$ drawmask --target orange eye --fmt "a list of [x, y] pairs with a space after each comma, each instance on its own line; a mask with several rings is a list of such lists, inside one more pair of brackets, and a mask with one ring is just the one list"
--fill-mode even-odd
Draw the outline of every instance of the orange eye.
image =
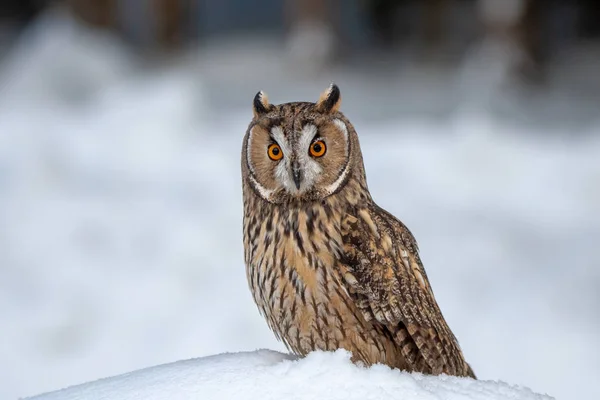
[[268, 146], [268, 155], [270, 159], [275, 161], [279, 160], [283, 157], [283, 153], [279, 145], [278, 145], [274, 143]]
[[311, 144], [310, 149], [310, 154], [314, 157], [320, 157], [324, 155], [326, 151], [326, 146], [324, 142], [325, 141], [318, 140]]

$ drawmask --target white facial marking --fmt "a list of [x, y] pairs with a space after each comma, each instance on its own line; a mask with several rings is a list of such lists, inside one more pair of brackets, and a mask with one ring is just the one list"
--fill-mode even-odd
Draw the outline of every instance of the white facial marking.
[[254, 177], [250, 174], [249, 177], [255, 187], [259, 192], [261, 196], [265, 199], [270, 200], [270, 198], [273, 192], [273, 190], [268, 189], [259, 184]]
[[[275, 126], [271, 128], [271, 134], [273, 138], [281, 148], [283, 152], [284, 158], [290, 156], [292, 152], [292, 149], [288, 146], [288, 142], [287, 141], [282, 128], [278, 126]], [[265, 151], [266, 153], [266, 148]]]
[[254, 131], [255, 127], [253, 127], [250, 131], [249, 138], [248, 136], [247, 143], [247, 147], [246, 158], [247, 162], [246, 163], [249, 169], [252, 173], [254, 173], [254, 169], [250, 161], [251, 159], [251, 154], [252, 138], [254, 134]]
[[[247, 155], [246, 153], [247, 161], [247, 165], [250, 171], [249, 177], [251, 181], [254, 186], [258, 191], [263, 198], [269, 200], [274, 191], [270, 189], [268, 189], [263, 186], [255, 179], [253, 175], [255, 172], [253, 166], [249, 161], [251, 158], [252, 135], [254, 134], [254, 128], [251, 129], [247, 144]], [[266, 148], [265, 153], [266, 155]]]
[[322, 171], [322, 167], [309, 153], [309, 148], [317, 132], [317, 127], [311, 124], [307, 124], [302, 129], [298, 144], [298, 151], [297, 158], [299, 163], [303, 169], [303, 180], [300, 189], [301, 192], [313, 186], [318, 176]]
[[[329, 194], [330, 194], [336, 191], [341, 183], [345, 180], [348, 174], [350, 167], [349, 163], [348, 163], [336, 181], [331, 184], [324, 189]], [[348, 131], [346, 126], [344, 122], [338, 119], [336, 119], [332, 122], [343, 132], [346, 143], [346, 156], [348, 156]]]
[[287, 141], [282, 128], [278, 126], [271, 128], [271, 134], [273, 138], [279, 145], [283, 153], [283, 158], [278, 163], [275, 169], [275, 179], [289, 191], [295, 191], [297, 190], [290, 175], [290, 157], [292, 154], [292, 150]]

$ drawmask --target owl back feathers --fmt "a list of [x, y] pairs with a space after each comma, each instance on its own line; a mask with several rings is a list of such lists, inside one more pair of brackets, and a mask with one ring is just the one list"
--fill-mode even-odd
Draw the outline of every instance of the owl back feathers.
[[403, 224], [390, 214], [373, 203], [364, 206], [354, 207], [349, 210], [342, 222], [342, 234], [344, 245], [344, 254], [338, 265], [350, 294], [361, 311], [372, 323], [381, 324], [394, 337], [407, 361], [412, 369], [433, 374], [445, 373], [451, 375], [475, 377], [464, 358], [457, 341], [448, 326], [436, 302], [427, 277], [418, 254], [418, 246], [412, 234]]

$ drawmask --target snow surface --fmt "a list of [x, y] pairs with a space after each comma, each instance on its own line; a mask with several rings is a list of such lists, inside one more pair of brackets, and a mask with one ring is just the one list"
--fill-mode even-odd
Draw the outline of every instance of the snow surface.
[[[246, 284], [241, 236], [240, 145], [251, 114], [249, 105], [258, 88], [266, 90], [273, 102], [315, 98], [331, 79], [297, 82], [280, 68], [268, 47], [257, 53], [251, 45], [224, 46], [163, 68], [142, 67], [115, 38], [84, 30], [69, 21], [42, 20], [3, 63], [0, 75], [0, 383], [0, 399], [13, 399], [178, 360], [264, 348], [283, 350], [257, 311]], [[395, 79], [338, 71], [334, 75], [344, 94], [343, 108], [360, 133], [370, 190], [378, 203], [403, 220], [417, 237], [427, 271], [441, 308], [479, 378], [519, 384], [561, 399], [600, 399], [600, 268], [600, 161], [600, 119], [596, 104], [549, 94], [548, 118], [537, 122], [495, 117], [485, 110], [496, 89], [487, 87], [484, 74], [472, 83], [473, 73], [453, 81], [450, 74], [422, 69], [402, 70]], [[538, 100], [525, 96], [510, 101], [528, 115], [541, 113]], [[563, 117], [587, 107], [594, 111], [587, 119]], [[259, 83], [249, 72], [257, 68], [266, 74]], [[479, 60], [468, 68], [488, 70]], [[432, 117], [428, 110], [450, 110]]]
[[352, 364], [349, 353], [340, 350], [334, 353], [315, 352], [300, 360], [292, 360], [288, 354], [265, 350], [260, 351], [218, 355], [157, 366], [33, 397], [28, 400], [198, 400], [246, 399], [251, 400], [285, 399], [310, 400], [318, 399], [339, 400], [359, 399], [364, 400], [394, 399], [411, 400], [551, 400], [549, 396], [537, 394], [526, 388], [515, 387], [502, 382], [485, 381], [445, 376], [435, 377], [406, 373], [381, 365], [365, 368]]

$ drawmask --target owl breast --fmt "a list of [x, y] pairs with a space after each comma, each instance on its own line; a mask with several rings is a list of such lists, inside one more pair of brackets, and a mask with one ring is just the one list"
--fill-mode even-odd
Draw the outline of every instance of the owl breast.
[[404, 364], [392, 339], [383, 331], [366, 320], [353, 302], [342, 283], [336, 264], [342, 252], [342, 238], [340, 233], [341, 215], [335, 212], [336, 208], [325, 201], [315, 205], [303, 205], [296, 208], [265, 204], [260, 204], [261, 213], [256, 214], [257, 207], [246, 203], [244, 227], [245, 255], [248, 281], [255, 301], [261, 313], [279, 339], [294, 353], [304, 355], [314, 350], [330, 351], [342, 348], [352, 352], [353, 358], [367, 364], [382, 363], [392, 364], [402, 368]]

